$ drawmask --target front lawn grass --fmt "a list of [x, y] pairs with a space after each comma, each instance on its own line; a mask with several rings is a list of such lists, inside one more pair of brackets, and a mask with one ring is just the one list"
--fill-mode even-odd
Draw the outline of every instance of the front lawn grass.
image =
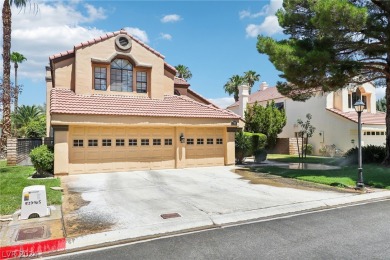
[[329, 157], [313, 156], [309, 156], [308, 154], [307, 158], [299, 158], [298, 155], [275, 154], [274, 154], [268, 154], [266, 159], [279, 162], [292, 163], [303, 163], [301, 162], [308, 163], [324, 164], [333, 165], [337, 165], [341, 164], [344, 158], [339, 158], [335, 157], [333, 158]]
[[[318, 170], [296, 169], [289, 169], [276, 166], [262, 166], [258, 167], [253, 167], [250, 169], [256, 172], [267, 173], [289, 178], [294, 178], [307, 181], [329, 185], [343, 187], [355, 187], [358, 173], [357, 166], [345, 166], [340, 169], [330, 170]], [[390, 168], [383, 167], [375, 164], [367, 164], [363, 165], [364, 183], [369, 186], [379, 188], [390, 189]]]
[[6, 161], [0, 161], [0, 215], [11, 214], [20, 209], [22, 201], [22, 192], [24, 187], [34, 185], [45, 185], [46, 189], [48, 205], [57, 204], [61, 204], [62, 200], [61, 199], [62, 195], [60, 191], [55, 191], [49, 188], [54, 187], [60, 186], [60, 178], [48, 179], [28, 179], [34, 172], [34, 168], [26, 166], [6, 166]]

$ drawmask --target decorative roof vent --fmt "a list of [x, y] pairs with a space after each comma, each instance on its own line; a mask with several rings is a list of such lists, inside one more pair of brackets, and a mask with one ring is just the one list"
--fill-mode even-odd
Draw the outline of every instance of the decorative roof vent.
[[122, 50], [129, 50], [131, 48], [132, 44], [131, 38], [128, 35], [124, 34], [119, 34], [116, 38], [115, 42], [117, 47]]

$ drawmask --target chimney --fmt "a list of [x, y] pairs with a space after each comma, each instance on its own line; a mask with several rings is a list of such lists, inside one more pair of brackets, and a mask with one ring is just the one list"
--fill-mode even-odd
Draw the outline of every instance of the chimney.
[[249, 86], [247, 85], [242, 85], [240, 86], [239, 87], [239, 114], [243, 119], [244, 117], [244, 112], [245, 112], [248, 101], [249, 93]]
[[268, 84], [264, 81], [260, 84], [259, 90], [261, 91], [264, 90], [268, 88]]

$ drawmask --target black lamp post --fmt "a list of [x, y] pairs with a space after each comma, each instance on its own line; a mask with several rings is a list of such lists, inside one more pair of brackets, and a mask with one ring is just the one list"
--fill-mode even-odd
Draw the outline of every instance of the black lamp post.
[[361, 100], [358, 100], [354, 105], [355, 110], [358, 114], [358, 165], [358, 179], [356, 184], [356, 188], [360, 189], [364, 189], [363, 173], [362, 164], [362, 159], [361, 136], [361, 113], [363, 112], [365, 105]]

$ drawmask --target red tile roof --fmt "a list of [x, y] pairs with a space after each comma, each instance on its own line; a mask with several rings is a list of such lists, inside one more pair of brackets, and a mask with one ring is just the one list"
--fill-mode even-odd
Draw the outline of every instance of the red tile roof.
[[131, 39], [147, 49], [159, 57], [163, 59], [166, 59], [163, 55], [133, 36], [126, 31], [125, 30], [121, 30], [115, 32], [109, 33], [91, 40], [80, 43], [76, 45], [75, 45], [73, 50], [69, 50], [65, 52], [63, 52], [50, 56], [49, 59], [51, 60], [71, 54], [73, 54], [75, 49], [80, 49], [78, 48], [86, 47], [91, 45], [116, 36], [120, 34], [124, 34], [128, 35]]
[[109, 95], [82, 95], [76, 94], [72, 91], [67, 89], [54, 88], [51, 92], [51, 107], [50, 112], [60, 114], [78, 114], [101, 115], [147, 116], [154, 117], [207, 118], [215, 118], [238, 119], [241, 117], [230, 111], [199, 103], [188, 97], [183, 96], [167, 95], [161, 100], [144, 97]]
[[[365, 112], [363, 112], [361, 118], [362, 124], [371, 125], [384, 125], [385, 121], [386, 113], [381, 112], [377, 112], [376, 114]], [[354, 111], [347, 112], [343, 112], [333, 108], [328, 108], [327, 110], [343, 117], [347, 119], [357, 123], [358, 121], [358, 114]]]
[[174, 77], [174, 84], [179, 85], [188, 86], [190, 85], [185, 79], [177, 77]]
[[[248, 99], [248, 104], [255, 103], [256, 101], [259, 102], [271, 100], [285, 97], [283, 95], [279, 93], [276, 87], [269, 87], [264, 90], [257, 91], [251, 94]], [[239, 105], [239, 103], [238, 101], [233, 104], [227, 107], [229, 108], [234, 107]]]

